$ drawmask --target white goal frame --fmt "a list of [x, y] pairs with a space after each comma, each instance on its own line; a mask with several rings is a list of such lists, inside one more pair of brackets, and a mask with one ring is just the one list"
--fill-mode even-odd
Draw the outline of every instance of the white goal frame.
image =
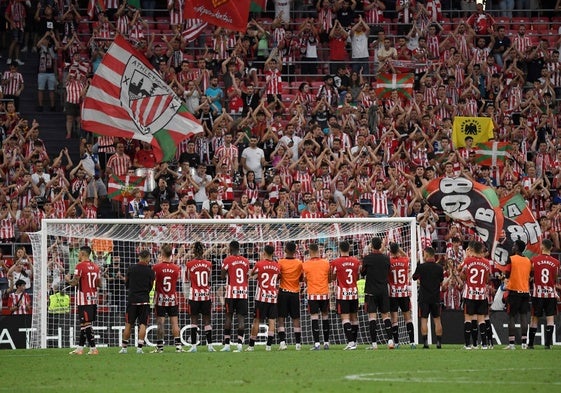
[[[110, 225], [129, 225], [133, 226], [146, 225], [160, 226], [177, 225], [199, 225], [207, 227], [214, 224], [224, 226], [272, 225], [277, 224], [302, 226], [310, 223], [310, 228], [315, 224], [330, 225], [336, 232], [340, 225], [352, 225], [360, 228], [361, 222], [367, 227], [378, 224], [385, 224], [398, 223], [408, 229], [409, 253], [410, 261], [410, 277], [415, 270], [419, 257], [419, 249], [416, 218], [412, 217], [392, 217], [390, 218], [354, 218], [320, 219], [235, 219], [208, 220], [202, 219], [195, 220], [171, 219], [43, 219], [40, 232], [30, 234], [32, 239], [34, 260], [33, 307], [32, 327], [28, 335], [29, 345], [34, 348], [48, 348], [48, 329], [48, 260], [49, 230], [53, 225], [59, 228], [63, 225], [79, 225], [84, 228], [93, 228], [92, 233], [98, 228]], [[135, 242], [149, 241], [155, 243], [191, 244], [194, 240], [186, 239], [167, 239], [157, 242], [140, 238], [127, 238], [121, 233], [113, 233], [107, 231], [102, 234], [113, 240]], [[419, 342], [419, 332], [417, 294], [417, 283], [411, 279], [411, 314], [415, 328], [415, 342]], [[265, 244], [269, 241], [282, 241], [314, 239], [314, 236], [303, 236], [299, 238], [291, 232], [291, 237], [264, 238], [260, 241]], [[381, 232], [373, 232], [375, 236], [385, 237], [387, 233]], [[88, 235], [84, 233], [76, 237], [87, 239]], [[329, 239], [340, 237], [332, 233]], [[228, 240], [238, 240], [233, 234]], [[322, 234], [318, 233], [316, 239], [322, 239]], [[361, 330], [367, 330], [367, 326], [361, 326]], [[222, 338], [215, 336], [215, 342]], [[228, 244], [221, 241], [216, 244]], [[96, 236], [103, 237], [100, 232]], [[250, 299], [255, 294], [250, 293]], [[363, 255], [356, 255], [360, 259]], [[250, 318], [253, 315], [250, 310]]]

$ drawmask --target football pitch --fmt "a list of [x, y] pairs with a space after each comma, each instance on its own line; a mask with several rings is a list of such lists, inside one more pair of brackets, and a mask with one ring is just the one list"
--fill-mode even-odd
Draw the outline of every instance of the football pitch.
[[329, 351], [311, 351], [305, 345], [299, 353], [291, 345], [287, 351], [278, 352], [276, 345], [271, 352], [266, 352], [263, 346], [257, 346], [255, 352], [229, 353], [208, 353], [203, 345], [197, 353], [175, 353], [174, 347], [166, 347], [165, 353], [138, 355], [132, 346], [127, 354], [118, 354], [118, 348], [100, 348], [98, 356], [70, 356], [67, 349], [25, 350], [0, 350], [0, 363], [4, 365], [5, 372], [0, 385], [0, 391], [13, 392], [154, 392], [159, 393], [182, 392], [323, 392], [426, 392], [430, 391], [511, 393], [516, 392], [554, 392], [561, 388], [561, 373], [558, 368], [561, 358], [561, 348], [556, 347], [548, 351], [542, 349], [507, 351], [498, 346], [491, 350], [464, 350], [460, 345], [446, 345], [440, 350], [433, 348], [427, 350], [404, 347], [394, 350], [383, 348], [368, 352], [363, 345], [357, 351], [343, 351], [341, 346], [332, 346]]

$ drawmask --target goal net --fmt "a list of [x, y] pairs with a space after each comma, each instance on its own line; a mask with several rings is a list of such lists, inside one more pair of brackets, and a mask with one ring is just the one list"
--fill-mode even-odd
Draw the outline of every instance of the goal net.
[[[222, 343], [223, 337], [224, 313], [224, 281], [220, 277], [221, 264], [228, 251], [228, 244], [235, 239], [241, 244], [241, 253], [253, 263], [257, 261], [264, 245], [274, 245], [276, 258], [283, 258], [284, 242], [293, 241], [297, 243], [297, 257], [305, 261], [308, 257], [308, 245], [313, 242], [318, 243], [323, 257], [331, 261], [338, 256], [338, 242], [345, 239], [351, 243], [351, 254], [360, 258], [369, 252], [372, 237], [384, 237], [390, 242], [397, 242], [411, 258], [411, 275], [416, 266], [417, 255], [415, 219], [409, 218], [350, 219], [264, 219], [242, 220], [154, 220], [142, 219], [118, 220], [43, 220], [42, 231], [31, 234], [34, 260], [42, 263], [34, 263], [33, 310], [32, 326], [28, 340], [31, 348], [70, 347], [75, 345], [80, 322], [76, 312], [75, 288], [65, 285], [64, 274], [73, 273], [78, 260], [78, 249], [85, 244], [92, 248], [92, 260], [99, 265], [103, 274], [102, 287], [99, 292], [98, 317], [93, 327], [99, 347], [120, 345], [124, 324], [126, 297], [124, 277], [129, 266], [137, 262], [138, 251], [148, 249], [152, 254], [152, 264], [156, 261], [160, 245], [167, 243], [174, 245], [174, 262], [183, 267], [191, 254], [191, 246], [197, 240], [205, 245], [205, 258], [213, 262], [212, 287], [212, 319], [214, 344]], [[183, 274], [179, 284], [181, 337], [184, 345], [190, 345], [189, 317], [186, 313], [188, 285]], [[340, 319], [335, 312], [334, 290], [332, 289], [331, 314], [331, 344], [345, 344], [345, 337]], [[306, 292], [303, 286], [301, 301], [302, 343], [312, 344], [311, 322], [307, 308]], [[367, 314], [361, 310], [359, 314], [360, 327], [358, 343], [369, 343]], [[246, 343], [253, 315], [253, 297], [256, 283], [250, 280], [250, 308], [246, 322]], [[147, 345], [155, 345], [156, 338], [155, 320], [152, 315], [146, 338]], [[399, 328], [401, 342], [408, 342], [406, 325], [400, 315]], [[412, 315], [417, 316], [416, 287], [412, 281]], [[258, 338], [258, 344], [266, 342], [267, 326], [263, 325]], [[288, 343], [293, 337], [290, 320], [286, 324]], [[170, 327], [166, 325], [166, 343], [172, 343]], [[417, 321], [414, 317], [416, 338], [418, 333]], [[136, 335], [134, 331], [132, 339], [136, 344]], [[378, 337], [386, 337], [383, 331]]]

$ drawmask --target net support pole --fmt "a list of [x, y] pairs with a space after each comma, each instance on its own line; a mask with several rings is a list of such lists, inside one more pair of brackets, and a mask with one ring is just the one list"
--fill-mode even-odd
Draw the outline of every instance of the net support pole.
[[48, 223], [43, 222], [40, 233], [41, 237], [41, 244], [44, 245], [41, 249], [40, 262], [41, 279], [39, 281], [40, 286], [39, 291], [34, 291], [35, 294], [39, 293], [40, 310], [42, 311], [40, 314], [40, 330], [39, 334], [40, 344], [40, 348], [47, 348], [47, 342], [48, 330], [47, 326], [48, 308], [48, 304], [47, 300], [48, 296], [47, 284], [48, 266], [48, 247], [46, 246], [48, 243], [48, 230], [47, 232]]
[[[417, 281], [411, 279], [411, 317], [414, 323], [415, 328], [414, 331], [414, 339], [415, 343], [419, 343], [419, 331], [420, 327], [418, 321], [419, 321], [418, 304], [418, 294]], [[415, 272], [417, 265], [417, 256], [420, 249], [418, 246], [417, 226], [416, 219], [414, 219], [408, 224], [410, 225], [411, 241], [411, 259], [410, 257], [411, 264], [411, 268], [410, 272], [411, 276]]]

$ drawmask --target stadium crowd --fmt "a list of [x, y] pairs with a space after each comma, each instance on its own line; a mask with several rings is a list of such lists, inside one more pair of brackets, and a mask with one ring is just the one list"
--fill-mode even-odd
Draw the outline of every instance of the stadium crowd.
[[[561, 93], [560, 38], [525, 22], [514, 24], [510, 10], [486, 11], [481, 4], [462, 0], [462, 12], [455, 15], [443, 13], [440, 1], [319, 0], [312, 11], [291, 11], [291, 6], [309, 2], [280, 2], [273, 17], [257, 14], [249, 20], [245, 34], [201, 25], [199, 20], [183, 20], [181, 0], [169, 0], [166, 12], [143, 11], [115, 1], [106, 1], [106, 11], [95, 10], [93, 23], [84, 23], [85, 11], [76, 4], [61, 9], [56, 2], [40, 2], [36, 8], [15, 0], [4, 2], [10, 43], [6, 70], [2, 77], [3, 98], [9, 99], [0, 118], [3, 133], [0, 190], [0, 243], [29, 243], [27, 232], [39, 230], [42, 218], [94, 218], [102, 216], [145, 218], [281, 218], [417, 216], [424, 245], [435, 247], [448, 277], [442, 290], [445, 307], [458, 308], [461, 282], [455, 280], [465, 244], [476, 237], [472, 229], [451, 221], [425, 203], [420, 190], [434, 177], [464, 175], [496, 189], [498, 196], [517, 190], [523, 194], [555, 251], [561, 250], [561, 161], [559, 97]], [[80, 106], [91, 78], [116, 33], [123, 35], [143, 53], [203, 126], [204, 132], [180, 143], [173, 162], [157, 162], [150, 144], [87, 133], [79, 128]], [[47, 97], [54, 108], [53, 76], [63, 82], [65, 93], [66, 135], [69, 139], [79, 136], [80, 160], [74, 163], [67, 149], [47, 153], [39, 134], [39, 124], [20, 116], [18, 98], [23, 88], [19, 52], [36, 51], [42, 54], [39, 75], [38, 111]], [[476, 164], [474, 146], [456, 148], [451, 141], [454, 116], [484, 116], [493, 119], [495, 141], [511, 142], [514, 150], [503, 166], [487, 167]], [[382, 99], [376, 91], [376, 75], [404, 71], [414, 73], [413, 92], [398, 88]], [[31, 260], [25, 248], [0, 266], [0, 278], [9, 279], [9, 288], [16, 291], [16, 275], [31, 276]], [[146, 184], [117, 201], [109, 199], [108, 180], [113, 176], [138, 175], [147, 178]], [[53, 269], [65, 270], [60, 261], [53, 261]], [[558, 27], [551, 19], [547, 27]]]

